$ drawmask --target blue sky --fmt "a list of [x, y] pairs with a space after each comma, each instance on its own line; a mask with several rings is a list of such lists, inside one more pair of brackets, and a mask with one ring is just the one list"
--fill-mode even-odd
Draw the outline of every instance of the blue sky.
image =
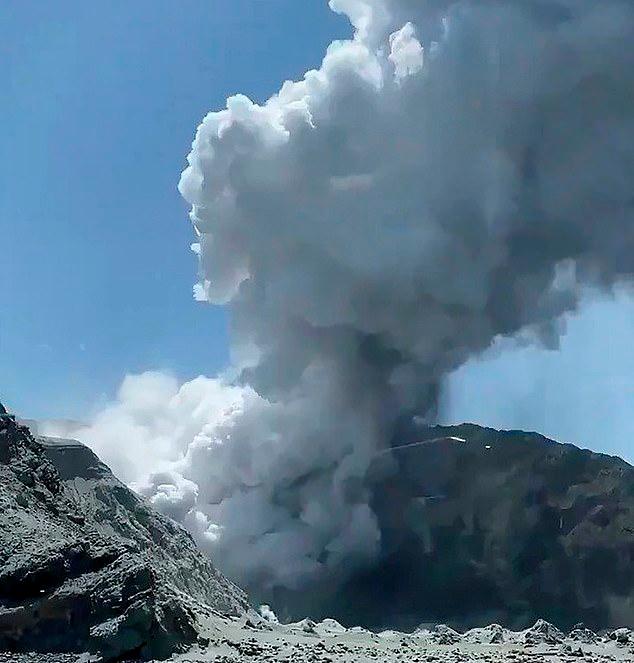
[[112, 395], [125, 373], [153, 369], [169, 370], [184, 379], [203, 373], [212, 374], [226, 363], [228, 355], [226, 316], [222, 310], [194, 302], [190, 294], [197, 266], [188, 248], [192, 240], [186, 205], [175, 190], [196, 126], [207, 111], [223, 107], [227, 96], [241, 91], [260, 101], [279, 89], [280, 82], [318, 65], [330, 40], [351, 34], [348, 23], [328, 10], [326, 3], [291, 0], [111, 0], [107, 2], [4, 0], [0, 25], [0, 78], [6, 102], [0, 108], [3, 135], [0, 145], [0, 218], [3, 255], [0, 264], [0, 373], [3, 399], [17, 411], [33, 417], [82, 417]]
[[506, 342], [497, 344], [482, 357], [473, 359], [451, 376], [446, 394], [445, 410], [448, 421], [473, 421], [496, 428], [508, 428], [537, 431], [561, 441], [620, 456], [634, 462], [634, 321], [634, 298], [630, 289], [618, 287], [613, 296], [605, 293], [588, 293], [578, 314], [567, 316], [559, 349], [549, 350], [533, 346], [518, 347]]

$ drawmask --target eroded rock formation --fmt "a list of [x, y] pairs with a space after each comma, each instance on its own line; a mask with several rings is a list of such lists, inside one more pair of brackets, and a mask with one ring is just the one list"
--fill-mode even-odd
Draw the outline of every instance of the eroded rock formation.
[[197, 550], [188, 532], [157, 512], [113, 476], [109, 469], [86, 447], [74, 441], [36, 438], [8, 414], [0, 413], [0, 651], [99, 652], [109, 661], [121, 657], [164, 658], [196, 641], [198, 620], [213, 612], [236, 615], [248, 608], [244, 593], [216, 571], [209, 559]]

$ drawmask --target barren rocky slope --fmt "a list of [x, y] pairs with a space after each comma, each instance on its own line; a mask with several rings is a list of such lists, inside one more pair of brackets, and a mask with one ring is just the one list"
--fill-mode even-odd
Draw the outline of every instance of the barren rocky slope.
[[8, 415], [0, 413], [0, 651], [100, 652], [108, 661], [127, 656], [164, 658], [197, 640], [199, 619], [216, 613], [239, 614], [247, 608], [246, 595], [216, 571], [208, 558], [198, 551], [186, 530], [159, 514], [115, 478], [107, 467], [87, 448], [77, 442], [33, 437], [27, 428], [19, 425]]
[[526, 628], [542, 617], [566, 629], [582, 621], [594, 629], [634, 625], [634, 469], [623, 460], [558, 443], [534, 433], [495, 430], [465, 423], [461, 426], [421, 428], [401, 437], [401, 446], [377, 458], [368, 478], [373, 510], [377, 514], [382, 535], [382, 553], [375, 565], [357, 573], [335, 591], [322, 585], [310, 591], [310, 605], [303, 594], [278, 590], [272, 605], [282, 614], [319, 619], [331, 616], [348, 625], [360, 624], [373, 629], [392, 628], [411, 629], [421, 622], [445, 622], [462, 629], [497, 622], [516, 629]]

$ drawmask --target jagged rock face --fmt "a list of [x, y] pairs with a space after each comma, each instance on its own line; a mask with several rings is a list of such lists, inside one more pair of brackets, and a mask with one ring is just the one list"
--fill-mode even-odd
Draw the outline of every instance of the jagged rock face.
[[315, 588], [312, 611], [298, 594], [281, 590], [272, 602], [278, 613], [307, 614], [314, 618], [333, 617], [347, 625], [360, 623], [367, 627], [411, 629], [421, 622], [445, 622], [462, 629], [496, 622], [515, 629], [526, 628], [542, 617], [566, 629], [579, 622], [596, 629], [634, 625], [634, 469], [623, 460], [556, 443], [534, 433], [502, 432], [466, 424], [461, 426], [428, 428], [403, 443], [446, 436], [463, 437], [467, 442], [444, 441], [402, 448], [379, 458], [370, 478], [374, 509], [382, 531], [382, 554], [376, 565], [350, 578], [341, 588]]
[[74, 441], [34, 438], [26, 428], [18, 425], [9, 415], [0, 416], [0, 651], [98, 651], [109, 661], [120, 657], [165, 658], [196, 640], [198, 618], [213, 611], [234, 615], [247, 609], [246, 595], [216, 571], [210, 561], [197, 550], [188, 532], [157, 512], [115, 478], [107, 467], [87, 448]]

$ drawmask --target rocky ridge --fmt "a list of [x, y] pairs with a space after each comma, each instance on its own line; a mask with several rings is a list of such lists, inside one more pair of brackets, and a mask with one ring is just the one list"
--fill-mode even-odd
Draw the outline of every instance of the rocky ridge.
[[495, 622], [519, 631], [543, 618], [568, 630], [580, 621], [595, 629], [626, 626], [634, 629], [634, 468], [621, 459], [558, 443], [534, 432], [500, 431], [465, 423], [458, 426], [419, 427], [400, 436], [391, 451], [377, 455], [366, 481], [381, 533], [381, 550], [378, 559], [334, 589], [323, 584], [302, 593], [280, 589], [272, 596], [263, 596], [279, 614], [295, 617], [307, 615], [317, 620], [330, 616], [345, 624], [360, 624], [371, 629], [396, 628], [409, 631], [422, 622], [443, 622], [462, 630]]
[[88, 448], [75, 441], [36, 438], [5, 411], [0, 411], [0, 651], [98, 652], [104, 660], [118, 660], [126, 657], [165, 658], [196, 641], [200, 620], [215, 615], [240, 614], [248, 608], [245, 594], [220, 574], [207, 557], [198, 551], [190, 535], [180, 526], [153, 510], [146, 502], [117, 480]]

